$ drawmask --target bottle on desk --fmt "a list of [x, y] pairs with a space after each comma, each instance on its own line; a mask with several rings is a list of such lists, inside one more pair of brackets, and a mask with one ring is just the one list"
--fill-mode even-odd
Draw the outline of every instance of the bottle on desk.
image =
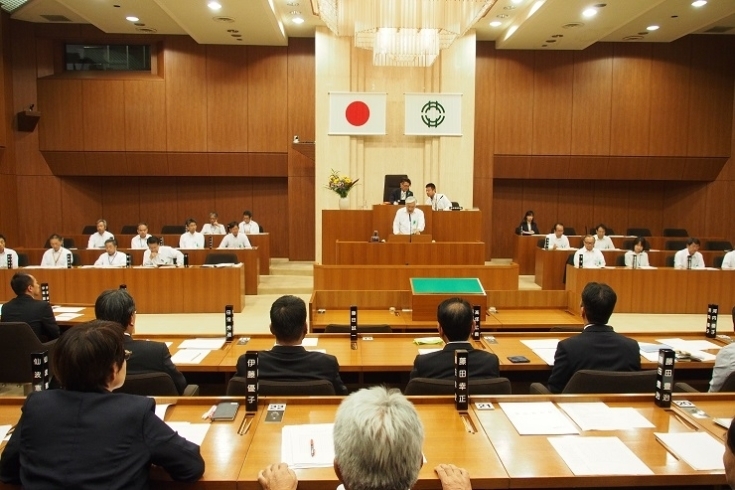
[[378, 230], [374, 230], [374, 231], [371, 237], [370, 241], [374, 243], [378, 243], [380, 242], [380, 238], [378, 232]]

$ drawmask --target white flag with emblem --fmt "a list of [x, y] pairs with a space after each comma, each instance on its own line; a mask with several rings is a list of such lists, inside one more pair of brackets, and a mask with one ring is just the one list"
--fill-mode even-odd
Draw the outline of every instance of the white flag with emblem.
[[461, 118], [462, 94], [420, 93], [422, 94], [405, 94], [405, 135], [446, 136], [462, 136]]

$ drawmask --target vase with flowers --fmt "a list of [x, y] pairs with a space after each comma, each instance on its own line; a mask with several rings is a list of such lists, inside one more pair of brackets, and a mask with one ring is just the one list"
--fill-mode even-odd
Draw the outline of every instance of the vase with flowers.
[[351, 178], [344, 176], [340, 176], [338, 171], [332, 169], [330, 174], [328, 184], [324, 187], [336, 193], [340, 196], [339, 207], [341, 209], [349, 209], [349, 204], [348, 195], [350, 190], [356, 185], [359, 179], [352, 180]]

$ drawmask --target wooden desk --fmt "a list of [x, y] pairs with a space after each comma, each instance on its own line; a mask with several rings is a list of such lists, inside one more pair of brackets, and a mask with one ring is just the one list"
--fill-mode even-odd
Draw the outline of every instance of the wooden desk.
[[[208, 254], [221, 252], [235, 254], [239, 262], [244, 264], [245, 282], [245, 295], [257, 295], [260, 278], [259, 266], [260, 262], [259, 257], [260, 251], [257, 247], [251, 249], [235, 249], [223, 251], [204, 249], [186, 249], [181, 252], [188, 254], [189, 266], [199, 266], [204, 264]], [[80, 258], [82, 265], [92, 265], [104, 251], [93, 249], [73, 250]], [[32, 268], [41, 263], [42, 257], [46, 249], [31, 249], [23, 248], [16, 251], [27, 254]], [[131, 255], [132, 266], [141, 266], [143, 262], [143, 257], [145, 250], [135, 249], [120, 249], [120, 251]]]
[[[178, 268], [84, 268], [62, 269], [27, 269], [40, 282], [49, 282], [51, 301], [60, 304], [94, 304], [99, 294], [106, 289], [116, 289], [122, 284], [126, 284], [129, 291], [135, 299], [138, 313], [223, 313], [225, 305], [232, 304], [239, 313], [244, 307], [245, 284], [244, 279], [244, 267], [242, 265], [231, 268], [204, 268], [200, 267]], [[0, 273], [0, 283], [8, 283], [16, 270], [2, 269]], [[6, 301], [13, 297], [5, 296]]]
[[[259, 251], [258, 256], [260, 267], [260, 274], [268, 275], [270, 266], [271, 250], [269, 233], [263, 233], [261, 234], [248, 234], [248, 239], [253, 247], [257, 247]], [[205, 235], [205, 248], [201, 250], [215, 252], [225, 235]], [[73, 239], [77, 249], [73, 252], [79, 252], [86, 249], [89, 237], [89, 235], [66, 234], [64, 237]], [[163, 234], [165, 235], [153, 234], [164, 239], [164, 244], [178, 249], [181, 235], [175, 234]], [[131, 239], [137, 235], [120, 234], [115, 236], [118, 241], [118, 248], [128, 251], [131, 243]], [[200, 265], [204, 262], [193, 262], [192, 253], [194, 249], [181, 249], [190, 254], [190, 265]], [[210, 250], [208, 240], [210, 236], [212, 239], [212, 247]], [[237, 251], [228, 249], [226, 252]], [[38, 261], [33, 263], [40, 263], [40, 256]], [[92, 264], [94, 260], [88, 263]], [[101, 249], [99, 253], [103, 253]]]
[[615, 311], [621, 313], [706, 313], [708, 303], [719, 304], [724, 311], [729, 311], [733, 301], [732, 293], [735, 289], [735, 275], [732, 271], [710, 270], [679, 270], [668, 268], [631, 270], [622, 268], [604, 269], [578, 269], [568, 266], [566, 289], [579, 296], [585, 285], [590, 281], [605, 282], [616, 291], [618, 298]]
[[358, 242], [336, 240], [336, 263], [340, 265], [430, 265], [434, 264], [451, 265], [485, 265], [485, 246], [484, 242], [479, 242], [391, 243], [374, 243], [363, 241]]

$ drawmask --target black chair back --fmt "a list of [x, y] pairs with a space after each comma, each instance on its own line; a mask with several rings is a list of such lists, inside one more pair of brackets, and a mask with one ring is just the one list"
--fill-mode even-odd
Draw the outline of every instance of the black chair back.
[[206, 256], [204, 264], [206, 265], [223, 264], [231, 263], [235, 264], [239, 263], [236, 255], [231, 253], [210, 253]]
[[121, 229], [121, 234], [137, 234], [137, 225], [123, 225]]
[[665, 242], [665, 246], [664, 249], [667, 250], [677, 250], [675, 251], [681, 250], [687, 247], [687, 241], [685, 240], [670, 240]]
[[[264, 396], [334, 396], [335, 392], [334, 387], [330, 381], [326, 380], [283, 381], [258, 380], [258, 394]], [[228, 383], [226, 394], [228, 396], [247, 396], [248, 393], [246, 388], [247, 382], [245, 377], [233, 376]]]
[[546, 242], [545, 244], [546, 240], [545, 238], [540, 238], [542, 239], [538, 239], [537, 243], [537, 247], [540, 248], [545, 248]]
[[626, 233], [626, 235], [638, 236], [649, 237], [647, 236], [652, 236], [651, 233], [650, 229], [646, 228], [627, 228]]
[[723, 383], [719, 391], [717, 392], [735, 392], [735, 372], [731, 372], [727, 377]]
[[96, 225], [87, 225], [83, 227], [82, 234], [86, 235], [90, 235], [94, 234], [97, 230]]
[[172, 379], [167, 373], [159, 372], [153, 373], [127, 374], [123, 386], [116, 390], [116, 392], [147, 396], [179, 396], [178, 391]]
[[18, 266], [21, 267], [27, 267], [29, 264], [29, 258], [27, 254], [23, 253], [18, 253]]
[[259, 225], [259, 233], [264, 233], [264, 229], [262, 225]]
[[689, 237], [689, 235], [686, 229], [680, 228], [667, 228], [663, 229], [663, 236], [666, 237]]
[[657, 371], [653, 370], [625, 372], [590, 370], [579, 370], [572, 377], [564, 388], [562, 394], [603, 393], [653, 393], [655, 389]]
[[21, 322], [2, 322], [0, 326], [0, 383], [29, 383], [33, 381], [31, 358], [31, 353], [48, 351], [51, 359], [56, 340], [45, 343], [41, 342], [28, 324]]
[[79, 254], [77, 253], [72, 252], [72, 265], [76, 267], [79, 266], [83, 265]]
[[625, 265], [625, 255], [620, 255], [615, 258], [615, 265], [618, 266], [624, 267]]
[[564, 234], [568, 236], [571, 235], [577, 235], [576, 231], [574, 227], [564, 227]]
[[675, 259], [676, 258], [672, 255], [670, 256], [665, 257], [665, 266], [668, 267], [674, 267]]
[[717, 268], [721, 268], [724, 260], [724, 256], [718, 256], [717, 258], [716, 256], [713, 262], [713, 267]]
[[714, 240], [712, 241], [707, 241], [705, 245], [705, 250], [716, 251], [728, 251], [733, 249], [731, 242], [726, 240]]
[[184, 225], [164, 225], [161, 229], [161, 234], [182, 234], [186, 231]]
[[389, 202], [391, 198], [391, 195], [395, 190], [400, 188], [400, 182], [403, 178], [407, 178], [407, 175], [403, 174], [399, 175], [385, 175], [384, 182], [384, 189], [383, 202]]
[[[414, 378], [409, 381], [404, 392], [405, 396], [418, 395], [443, 395], [454, 394], [454, 380], [437, 379], [427, 378]], [[478, 379], [470, 378], [468, 381], [468, 388], [470, 395], [511, 394], [511, 385], [509, 379], [502, 377], [497, 378], [488, 378]]]
[[[358, 333], [392, 333], [391, 326], [383, 324], [385, 325], [358, 325]], [[328, 324], [325, 328], [324, 333], [350, 333], [350, 325]]]

